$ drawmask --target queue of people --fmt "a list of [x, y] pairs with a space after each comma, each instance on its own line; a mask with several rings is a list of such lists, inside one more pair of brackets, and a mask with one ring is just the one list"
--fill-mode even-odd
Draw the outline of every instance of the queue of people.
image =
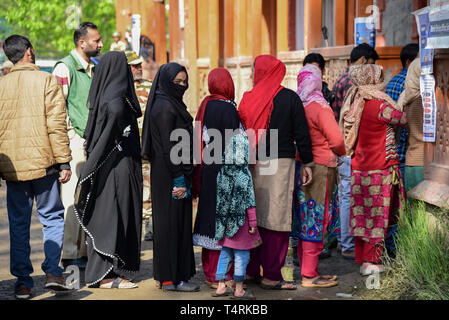
[[[2, 178], [6, 180], [11, 246], [11, 273], [17, 277], [15, 296], [20, 299], [30, 298], [32, 285], [29, 241], [30, 221], [33, 199], [44, 228], [45, 260], [41, 267], [47, 276], [46, 288], [57, 291], [70, 291], [63, 278], [59, 262], [84, 268], [87, 285], [94, 288], [132, 289], [139, 285], [131, 281], [140, 267], [142, 211], [151, 199], [154, 279], [162, 291], [196, 292], [200, 286], [190, 281], [196, 272], [193, 246], [202, 246], [202, 267], [213, 297], [230, 296], [235, 299], [256, 299], [245, 284], [252, 281], [267, 290], [297, 290], [297, 284], [284, 280], [282, 274], [291, 238], [296, 239], [295, 251], [301, 270], [301, 287], [326, 288], [338, 285], [338, 276], [319, 273], [319, 259], [333, 240], [337, 239], [343, 257], [361, 265], [360, 273], [367, 276], [372, 270], [383, 271], [382, 256], [386, 243], [394, 237], [394, 226], [405, 205], [405, 191], [422, 181], [422, 104], [419, 99], [419, 62], [415, 46], [407, 46], [402, 57], [405, 72], [392, 79], [395, 97], [384, 92], [384, 71], [375, 62], [379, 56], [369, 45], [359, 45], [351, 52], [351, 65], [337, 81], [331, 93], [323, 81], [324, 57], [315, 53], [308, 55], [298, 75], [297, 92], [281, 86], [287, 69], [281, 61], [270, 55], [256, 56], [252, 69], [253, 88], [245, 94], [237, 107], [233, 78], [225, 68], [211, 70], [208, 79], [209, 95], [204, 98], [194, 120], [182, 99], [190, 84], [186, 67], [172, 62], [161, 66], [151, 83], [142, 78], [141, 57], [132, 52], [111, 51], [101, 56], [102, 39], [95, 24], [86, 21], [75, 30], [74, 49], [54, 67], [53, 75], [39, 71], [34, 64], [34, 48], [27, 38], [15, 34], [4, 41], [5, 54], [14, 65], [10, 74], [0, 79], [0, 109], [17, 111], [0, 113], [0, 126], [4, 133], [0, 141], [0, 167]], [[409, 129], [404, 182], [396, 141], [396, 127]], [[198, 197], [198, 210], [194, 222], [192, 203]]]

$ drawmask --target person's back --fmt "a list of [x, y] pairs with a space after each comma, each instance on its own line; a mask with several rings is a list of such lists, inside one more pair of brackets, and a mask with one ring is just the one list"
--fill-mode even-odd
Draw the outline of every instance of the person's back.
[[29, 300], [34, 283], [31, 275], [33, 268], [30, 258], [30, 226], [34, 203], [36, 203], [37, 214], [44, 227], [43, 232], [45, 260], [42, 264], [42, 269], [46, 275], [45, 289], [59, 291], [69, 291], [62, 274], [62, 270], [59, 265], [64, 234], [64, 209], [59, 193], [61, 183], [66, 183], [70, 180], [71, 172], [69, 163], [71, 159], [66, 123], [65, 101], [61, 87], [52, 75], [41, 71], [35, 64], [34, 50], [30, 41], [25, 37], [18, 35], [12, 35], [5, 40], [5, 53], [14, 65], [11, 73], [0, 79], [0, 170], [2, 178], [6, 179], [7, 191], [7, 206], [10, 235], [10, 271], [17, 279], [15, 286], [15, 298]]
[[[270, 159], [295, 158], [297, 148], [303, 153], [306, 163], [311, 162], [312, 155], [310, 151], [310, 143], [308, 129], [303, 106], [301, 101], [294, 91], [283, 87], [273, 99], [273, 109], [270, 116], [269, 131], [267, 132], [266, 147], [266, 154]], [[270, 135], [270, 130], [278, 130], [278, 155], [272, 154]], [[264, 145], [264, 141], [260, 141], [260, 146]]]
[[65, 144], [65, 148], [58, 142], [62, 142], [66, 131], [65, 126], [58, 125], [54, 127], [55, 121], [46, 117], [47, 113], [51, 113], [59, 119], [65, 120], [66, 115], [64, 98], [61, 89], [56, 80], [48, 73], [41, 71], [34, 64], [28, 63], [15, 66], [7, 76], [0, 78], [0, 129], [2, 133], [0, 141], [0, 169], [4, 178], [11, 181], [25, 181], [40, 178], [46, 175], [46, 169], [58, 163], [65, 163], [70, 161], [70, 153], [68, 149], [68, 138]]

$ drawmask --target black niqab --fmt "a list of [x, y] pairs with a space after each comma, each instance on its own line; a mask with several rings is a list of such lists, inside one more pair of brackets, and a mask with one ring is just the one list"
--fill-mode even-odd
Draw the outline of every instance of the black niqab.
[[183, 96], [188, 87], [176, 84], [173, 81], [179, 72], [184, 71], [188, 77], [186, 68], [177, 63], [169, 63], [162, 66], [159, 70], [154, 79], [147, 104], [145, 114], [142, 133], [142, 157], [151, 161], [151, 146], [152, 148], [150, 129], [150, 118], [151, 108], [157, 96], [162, 96], [170, 101], [174, 105], [181, 116], [187, 122], [192, 122], [193, 118], [188, 111], [187, 108], [182, 99]]

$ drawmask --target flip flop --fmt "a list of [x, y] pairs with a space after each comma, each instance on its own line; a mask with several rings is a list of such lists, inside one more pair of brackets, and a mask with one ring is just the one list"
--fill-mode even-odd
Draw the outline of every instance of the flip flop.
[[262, 281], [259, 285], [262, 289], [269, 290], [297, 290], [297, 289], [296, 285], [294, 288], [284, 288], [283, 285], [286, 284], [295, 284], [292, 282], [287, 282], [284, 280], [283, 280], [274, 285], [268, 285], [262, 283]]
[[[338, 285], [338, 281], [328, 279], [321, 277], [323, 276], [318, 276], [312, 283], [304, 283], [304, 281], [301, 282], [302, 287], [307, 288], [327, 288], [332, 287]], [[320, 281], [332, 281], [325, 284], [319, 284]]]
[[326, 280], [329, 280], [334, 281], [338, 279], [338, 276], [336, 275], [322, 275], [321, 277]]
[[253, 300], [257, 299], [255, 297], [250, 291], [246, 290], [243, 296], [235, 296], [235, 294], [234, 293], [231, 297], [231, 299], [238, 300]]
[[226, 287], [226, 291], [224, 293], [220, 294], [218, 294], [215, 292], [210, 295], [213, 297], [224, 297], [228, 296], [233, 295], [234, 291], [228, 287]]

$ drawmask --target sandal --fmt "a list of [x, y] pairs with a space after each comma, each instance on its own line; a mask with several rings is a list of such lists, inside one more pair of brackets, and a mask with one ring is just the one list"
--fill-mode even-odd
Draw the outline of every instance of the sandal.
[[250, 291], [246, 290], [243, 296], [236, 296], [234, 293], [231, 297], [231, 299], [238, 300], [253, 300], [257, 299], [255, 297]]
[[[327, 288], [332, 287], [338, 285], [338, 281], [334, 280], [326, 279], [326, 277], [320, 276], [317, 277], [317, 278], [310, 283], [304, 283], [306, 282], [302, 281], [302, 287], [307, 288]], [[319, 283], [320, 281], [321, 281], [326, 283]]]
[[261, 282], [259, 285], [262, 289], [269, 290], [295, 290], [297, 289], [296, 284], [294, 288], [283, 287], [283, 285], [288, 284], [295, 284], [292, 282], [288, 282], [284, 280], [283, 280], [274, 285], [267, 285]]
[[334, 281], [338, 279], [338, 276], [336, 275], [322, 275], [321, 277], [322, 279]]
[[218, 282], [211, 282], [206, 280], [205, 283], [212, 289], [217, 289], [218, 287]]
[[99, 288], [104, 289], [110, 289], [114, 288], [121, 289], [129, 289], [136, 288], [139, 286], [138, 285], [125, 279], [118, 277], [111, 281], [110, 281], [106, 283], [100, 284]]
[[227, 287], [226, 288], [226, 289], [224, 293], [220, 294], [218, 294], [215, 292], [210, 295], [213, 297], [224, 297], [232, 295], [234, 292], [231, 288]]

